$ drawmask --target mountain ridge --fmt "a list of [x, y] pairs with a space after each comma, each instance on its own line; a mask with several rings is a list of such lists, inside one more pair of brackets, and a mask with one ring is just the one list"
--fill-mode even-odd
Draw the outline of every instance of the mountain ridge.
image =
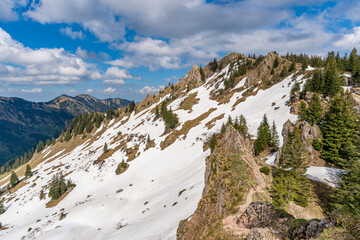
[[88, 95], [80, 95], [73, 97], [62, 95], [47, 102], [33, 102], [17, 97], [0, 97], [0, 151], [0, 166], [9, 160], [23, 154], [36, 145], [40, 140], [44, 141], [53, 137], [57, 137], [64, 127], [66, 122], [68, 122], [76, 116], [89, 112], [105, 112], [110, 109], [116, 109], [128, 105], [130, 101], [118, 98], [100, 100]]

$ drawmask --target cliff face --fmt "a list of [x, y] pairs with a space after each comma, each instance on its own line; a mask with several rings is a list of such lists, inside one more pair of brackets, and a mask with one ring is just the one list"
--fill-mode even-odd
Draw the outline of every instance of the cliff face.
[[205, 185], [202, 198], [198, 204], [198, 207], [193, 215], [189, 218], [180, 222], [177, 234], [178, 239], [235, 239], [238, 237], [230, 231], [226, 230], [226, 225], [222, 221], [226, 216], [234, 214], [239, 210], [239, 206], [246, 205], [248, 193], [258, 186], [262, 186], [266, 183], [259, 171], [259, 167], [255, 159], [251, 153], [252, 144], [248, 139], [244, 139], [232, 126], [228, 125], [225, 132], [218, 145], [210, 156], [206, 159]]

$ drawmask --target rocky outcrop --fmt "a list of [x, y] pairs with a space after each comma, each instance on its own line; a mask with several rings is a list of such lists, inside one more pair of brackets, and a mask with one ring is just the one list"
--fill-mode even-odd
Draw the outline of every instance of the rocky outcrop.
[[199, 66], [195, 64], [191, 69], [186, 75], [186, 76], [181, 79], [176, 85], [177, 89], [181, 91], [186, 90], [184, 89], [190, 90], [194, 88], [198, 87], [203, 83], [201, 79], [200, 68]]
[[246, 79], [245, 85], [247, 88], [250, 87], [254, 86], [257, 83], [262, 80], [264, 76], [269, 77], [272, 68], [275, 60], [278, 56], [274, 53], [270, 52], [263, 60], [263, 64], [261, 64], [261, 66], [254, 70], [248, 73], [247, 80]]
[[276, 209], [272, 204], [268, 203], [252, 202], [244, 213], [238, 220], [238, 224], [250, 229], [251, 230], [246, 239], [296, 239], [312, 239], [317, 237], [324, 229], [332, 227], [334, 224], [331, 218], [327, 218], [322, 220], [314, 219], [308, 221], [303, 219], [296, 219], [291, 215], [282, 210]]
[[[323, 161], [320, 157], [320, 153], [313, 148], [313, 141], [316, 140], [321, 141], [322, 137], [322, 134], [320, 129], [316, 124], [312, 125], [311, 126], [308, 122], [302, 121], [300, 121], [295, 124], [294, 124], [289, 120], [288, 119], [283, 126], [282, 134], [283, 138], [283, 141], [285, 144], [288, 134], [293, 131], [294, 127], [300, 128], [301, 130], [301, 136], [304, 147], [306, 151], [306, 156], [309, 165], [324, 166], [325, 164], [324, 159]], [[278, 166], [280, 155], [281, 157], [281, 151], [279, 151], [276, 158], [275, 165]]]
[[178, 239], [200, 239], [206, 236], [206, 239], [238, 239], [231, 233], [223, 229], [221, 220], [226, 216], [237, 211], [238, 205], [246, 201], [249, 190], [259, 184], [265, 184], [255, 159], [251, 153], [252, 145], [248, 139], [244, 139], [237, 130], [230, 125], [228, 125], [225, 132], [218, 145], [206, 161], [205, 185], [202, 198], [199, 202], [196, 211], [189, 219], [181, 221], [177, 233]]

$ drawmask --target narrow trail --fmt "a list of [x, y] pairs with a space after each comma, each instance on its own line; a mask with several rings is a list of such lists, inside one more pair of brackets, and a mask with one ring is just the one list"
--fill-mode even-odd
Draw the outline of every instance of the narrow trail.
[[262, 188], [263, 186], [262, 185], [258, 185], [255, 190], [251, 188], [246, 198], [246, 202], [242, 205], [239, 206], [239, 210], [234, 214], [227, 217], [223, 219], [222, 223], [225, 230], [230, 232], [234, 234], [234, 235], [241, 236], [245, 237], [250, 231], [250, 229], [248, 228], [242, 227], [241, 225], [237, 224], [237, 220], [245, 211], [252, 201], [252, 197], [254, 193], [259, 192], [263, 192]]

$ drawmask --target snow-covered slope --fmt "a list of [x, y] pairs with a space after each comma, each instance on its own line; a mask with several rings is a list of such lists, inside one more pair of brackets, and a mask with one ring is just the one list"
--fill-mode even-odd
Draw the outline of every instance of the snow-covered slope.
[[[155, 115], [153, 110], [165, 97], [138, 113], [105, 123], [84, 142], [70, 151], [62, 150], [55, 154], [55, 147], [46, 148], [42, 153], [47, 156], [34, 170], [35, 174], [23, 183], [28, 183], [16, 191], [5, 196], [6, 212], [0, 216], [0, 220], [8, 229], [0, 231], [0, 239], [84, 239], [175, 239], [176, 231], [179, 221], [188, 217], [193, 213], [201, 196], [204, 184], [205, 158], [210, 154], [209, 150], [203, 150], [204, 143], [215, 133], [219, 132], [222, 124], [226, 122], [230, 115], [233, 119], [241, 114], [247, 118], [250, 134], [256, 136], [256, 130], [265, 113], [270, 122], [275, 121], [280, 135], [283, 124], [288, 120], [295, 121], [298, 117], [290, 113], [287, 103], [292, 85], [297, 81], [302, 81], [303, 75], [289, 77], [265, 90], [252, 89], [255, 93], [249, 96], [242, 102], [235, 104], [248, 89], [235, 92], [226, 103], [220, 104], [215, 100], [211, 100], [211, 94], [229, 73], [229, 65], [220, 72], [207, 79], [206, 83], [192, 90], [168, 104], [178, 117], [180, 123], [175, 130], [181, 130], [185, 123], [209, 112], [186, 133], [178, 136], [175, 142], [162, 150], [161, 144], [171, 132], [164, 135], [165, 125], [160, 118], [154, 121]], [[56, 207], [46, 208], [49, 197], [40, 199], [41, 191], [48, 193], [48, 186], [53, 175], [60, 172], [77, 185]], [[122, 174], [116, 175], [115, 170], [120, 162], [128, 159], [126, 149], [138, 148], [137, 158], [129, 162], [129, 168]], [[100, 157], [105, 143], [112, 149], [116, 150], [112, 156], [106, 159], [101, 167], [93, 162]], [[179, 109], [182, 102], [190, 95], [195, 93], [199, 100], [190, 111]], [[155, 142], [155, 146], [146, 150], [146, 141], [148, 134]], [[233, 91], [244, 87], [245, 78], [236, 85]], [[59, 220], [61, 213], [66, 214], [65, 219]], [[214, 123], [213, 127], [209, 127], [209, 122]]]

